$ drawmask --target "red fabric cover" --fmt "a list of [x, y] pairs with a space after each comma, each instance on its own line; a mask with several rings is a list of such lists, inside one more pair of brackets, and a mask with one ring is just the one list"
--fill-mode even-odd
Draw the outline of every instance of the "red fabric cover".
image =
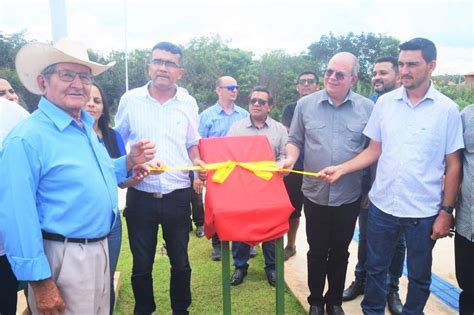
[[[210, 239], [216, 231], [222, 241], [241, 241], [253, 246], [261, 242], [276, 239], [286, 234], [289, 228], [288, 219], [294, 209], [290, 201], [281, 176], [275, 173], [270, 181], [265, 181], [246, 169], [237, 166], [223, 184], [214, 183], [211, 179], [215, 171], [209, 171], [206, 183], [205, 208], [205, 223], [204, 228], [206, 236]], [[243, 136], [239, 137], [208, 138], [200, 140], [199, 145], [201, 157], [206, 163], [224, 162], [230, 160], [238, 162], [249, 162], [274, 160], [273, 152], [267, 138], [263, 136]]]

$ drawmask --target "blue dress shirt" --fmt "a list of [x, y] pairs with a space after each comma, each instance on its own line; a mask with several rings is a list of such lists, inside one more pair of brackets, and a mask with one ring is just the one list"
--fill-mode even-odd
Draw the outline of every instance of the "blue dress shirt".
[[15, 127], [3, 143], [3, 150], [0, 154], [0, 192], [0, 230], [4, 237], [6, 251], [8, 259], [16, 276], [20, 280], [34, 281], [49, 278], [52, 274], [44, 251], [41, 230], [76, 238], [95, 238], [107, 235], [118, 213], [117, 182], [123, 181], [126, 176], [125, 156], [112, 161], [105, 148], [98, 140], [93, 128], [93, 119], [83, 111], [81, 113], [82, 129], [70, 115], [43, 97], [40, 101], [37, 110], [28, 118]]
[[249, 113], [244, 109], [234, 104], [232, 113], [227, 114], [219, 104], [217, 103], [203, 111], [200, 115], [199, 132], [201, 137], [205, 138], [222, 137], [226, 136], [230, 128], [235, 121], [240, 120], [249, 116]]

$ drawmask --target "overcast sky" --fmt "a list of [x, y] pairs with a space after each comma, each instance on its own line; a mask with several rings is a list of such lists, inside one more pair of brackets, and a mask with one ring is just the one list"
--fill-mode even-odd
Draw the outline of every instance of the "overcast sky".
[[[253, 51], [257, 57], [263, 53], [277, 49], [283, 49], [292, 54], [307, 52], [307, 47], [325, 34], [332, 32], [336, 35], [344, 35], [351, 31], [357, 34], [364, 32], [382, 33], [396, 37], [403, 42], [414, 37], [425, 37], [435, 42], [438, 49], [438, 68], [434, 74], [474, 72], [474, 0], [345, 0], [322, 1], [318, 0], [219, 0], [192, 1], [176, 0], [66, 0], [68, 36], [80, 39], [93, 49], [105, 53], [113, 49], [125, 49], [125, 1], [127, 10], [126, 23], [128, 49], [144, 48], [149, 49], [156, 43], [163, 40], [184, 44], [194, 37], [218, 34], [233, 47]], [[0, 0], [0, 32], [11, 33], [27, 29], [27, 40], [52, 41], [49, 0]]]

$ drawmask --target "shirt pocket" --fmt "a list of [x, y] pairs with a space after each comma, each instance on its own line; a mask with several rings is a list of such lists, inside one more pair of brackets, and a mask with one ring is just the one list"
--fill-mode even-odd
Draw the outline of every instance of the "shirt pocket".
[[366, 125], [366, 122], [361, 122], [357, 123], [348, 123], [344, 131], [344, 135], [346, 144], [349, 149], [354, 152], [360, 152], [364, 147], [366, 142], [364, 137], [363, 131]]
[[312, 122], [308, 123], [305, 131], [305, 137], [310, 144], [314, 144], [321, 145], [324, 141], [324, 136], [326, 129], [326, 125], [324, 121], [310, 121]]

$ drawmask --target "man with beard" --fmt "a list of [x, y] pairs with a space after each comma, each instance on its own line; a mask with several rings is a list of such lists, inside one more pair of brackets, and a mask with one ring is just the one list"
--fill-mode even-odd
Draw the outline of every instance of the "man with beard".
[[[368, 204], [368, 195], [371, 185], [371, 176], [370, 169], [365, 169], [362, 184], [362, 192], [363, 196], [359, 216], [358, 262], [355, 268], [355, 279], [347, 289], [343, 292], [343, 301], [349, 301], [355, 299], [360, 295], [364, 294], [366, 273], [365, 270], [365, 265], [367, 254], [367, 244], [366, 240], [367, 228]], [[376, 59], [373, 70], [372, 85], [376, 93], [369, 98], [375, 103], [380, 96], [395, 89], [400, 87], [400, 81], [398, 67], [398, 60], [392, 56], [387, 56]], [[390, 266], [387, 281], [388, 290], [387, 301], [389, 309], [392, 314], [401, 314], [403, 306], [398, 293], [399, 287], [399, 279], [403, 272], [403, 265], [405, 254], [405, 243], [402, 235], [397, 243], [397, 247]]]
[[409, 279], [406, 301], [403, 307], [403, 314], [422, 314], [430, 292], [432, 257], [432, 250], [437, 239], [450, 235], [450, 228], [453, 220], [452, 213], [460, 183], [461, 173], [461, 150], [464, 146], [460, 113], [456, 104], [450, 99], [436, 90], [430, 78], [436, 67], [436, 47], [432, 41], [422, 38], [415, 38], [399, 46], [400, 50], [398, 61], [402, 87], [380, 97], [364, 131], [365, 135], [371, 139], [368, 147], [353, 159], [339, 165], [325, 168], [320, 172], [324, 180], [333, 183], [353, 172], [365, 168], [377, 161], [377, 171], [374, 183], [369, 194], [370, 202], [367, 224], [367, 251], [365, 296], [361, 304], [364, 314], [384, 314], [387, 294], [386, 287], [386, 276], [401, 233], [405, 237], [407, 249], [407, 264]]

